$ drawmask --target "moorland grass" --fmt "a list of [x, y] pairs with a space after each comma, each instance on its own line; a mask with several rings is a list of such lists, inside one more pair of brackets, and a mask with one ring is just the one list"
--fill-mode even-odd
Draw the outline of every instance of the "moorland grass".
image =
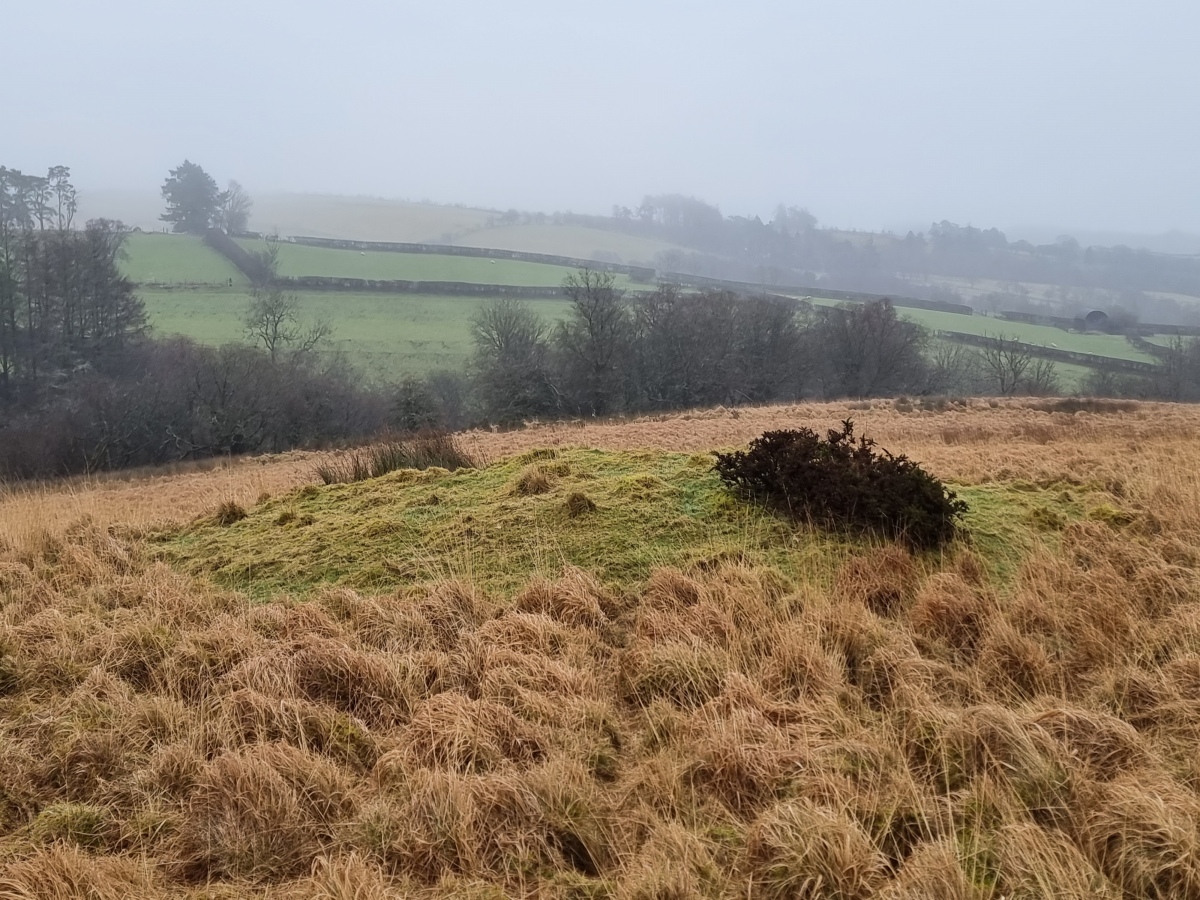
[[[740, 519], [700, 453], [793, 421], [832, 426], [844, 408], [776, 408], [488, 436], [487, 455], [503, 461], [473, 473], [399, 473], [347, 486], [300, 486], [315, 457], [299, 455], [208, 473], [180, 473], [72, 495], [74, 518], [54, 487], [3, 504], [43, 526], [0, 536], [0, 897], [284, 898], [288, 900], [474, 897], [633, 898], [1027, 898], [1192, 900], [1200, 896], [1200, 552], [1200, 477], [1185, 453], [1200, 429], [1195, 411], [1157, 404], [1116, 411], [1050, 412], [1011, 403], [935, 413], [860, 410], [865, 430], [956, 484], [972, 505], [974, 545], [932, 558], [887, 543], [820, 544], [820, 536], [788, 525], [790, 546], [772, 533], [779, 520]], [[535, 541], [539, 521], [611, 569], [604, 577], [556, 559], [526, 566], [523, 582], [509, 590], [502, 565], [476, 553], [476, 568], [449, 579], [401, 574], [381, 588], [350, 587], [392, 525], [413, 514], [414, 536], [448, 533], [450, 522], [420, 517], [453, 506], [491, 551]], [[274, 540], [314, 557], [252, 594], [215, 582], [231, 557]], [[606, 550], [622, 530], [665, 543], [647, 574], [632, 540]], [[340, 584], [324, 568], [340, 540], [356, 551]], [[564, 435], [612, 449], [531, 452]], [[580, 493], [597, 501], [572, 520], [558, 507]], [[325, 526], [331, 539], [323, 550], [290, 537]], [[248, 516], [217, 525], [220, 502], [238, 502]], [[155, 528], [163, 509], [206, 521]], [[494, 526], [526, 524], [506, 544]], [[992, 551], [1004, 544], [1012, 555], [999, 573]], [[195, 557], [164, 563], [191, 540]]]

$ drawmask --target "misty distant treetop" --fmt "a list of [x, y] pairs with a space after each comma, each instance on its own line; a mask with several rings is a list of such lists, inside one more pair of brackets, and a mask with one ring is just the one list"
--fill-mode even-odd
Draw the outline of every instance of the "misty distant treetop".
[[241, 234], [247, 231], [249, 220], [249, 214], [253, 204], [250, 197], [236, 180], [230, 180], [226, 190], [221, 194], [222, 201], [217, 214], [217, 225], [227, 234], [234, 235]]
[[167, 210], [159, 217], [162, 221], [170, 223], [174, 232], [201, 235], [218, 222], [226, 197], [219, 189], [216, 182], [202, 167], [185, 160], [180, 166], [170, 171], [162, 189], [162, 196], [166, 200]]
[[0, 166], [0, 231], [8, 228], [31, 229], [36, 225], [40, 231], [49, 228], [68, 229], [72, 226], [77, 207], [77, 191], [70, 181], [70, 169], [65, 166], [51, 166], [45, 176], [26, 175], [19, 170]]

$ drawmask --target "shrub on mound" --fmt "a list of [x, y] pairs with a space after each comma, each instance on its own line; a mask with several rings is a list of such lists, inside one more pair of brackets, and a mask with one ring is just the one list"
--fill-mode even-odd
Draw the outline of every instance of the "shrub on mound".
[[828, 527], [869, 532], [901, 540], [919, 550], [938, 547], [954, 538], [967, 505], [941, 482], [904, 456], [894, 456], [864, 437], [855, 438], [852, 420], [845, 420], [840, 431], [830, 430], [824, 440], [811, 429], [771, 431], [752, 441], [748, 450], [717, 455], [716, 470], [726, 484], [752, 500], [766, 504], [798, 520], [808, 520]]

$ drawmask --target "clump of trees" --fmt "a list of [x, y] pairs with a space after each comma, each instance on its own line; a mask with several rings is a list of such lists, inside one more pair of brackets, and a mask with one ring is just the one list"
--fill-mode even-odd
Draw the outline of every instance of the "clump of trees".
[[52, 167], [46, 176], [31, 176], [0, 166], [0, 408], [36, 404], [75, 374], [113, 364], [125, 348], [145, 331], [145, 313], [129, 282], [120, 275], [117, 265], [124, 233], [119, 223], [101, 219], [89, 221], [82, 230], [73, 228], [77, 196], [66, 167]]
[[167, 209], [159, 218], [171, 226], [173, 232], [197, 235], [203, 235], [211, 228], [218, 228], [228, 234], [238, 234], [246, 231], [252, 206], [251, 198], [237, 181], [230, 181], [225, 191], [220, 190], [215, 180], [200, 166], [185, 159], [177, 168], [170, 170], [161, 190]]
[[[969, 346], [936, 336], [905, 317], [887, 300], [820, 307], [777, 296], [748, 297], [720, 290], [687, 292], [666, 283], [651, 293], [630, 296], [618, 288], [612, 276], [583, 270], [565, 281], [564, 289], [571, 306], [566, 317], [551, 327], [527, 304], [507, 297], [484, 305], [474, 320], [475, 350], [469, 379], [440, 374], [442, 392], [452, 382], [458, 418], [474, 403], [474, 420], [508, 425], [536, 419], [639, 413], [721, 405], [730, 406], [795, 400], [940, 395], [1053, 396], [1063, 389], [1057, 365], [1033, 347], [1005, 334], [985, 335]], [[1162, 351], [1162, 365], [1150, 375], [1099, 373], [1082, 386], [1092, 395], [1188, 400], [1200, 398], [1200, 344], [1181, 342]], [[416, 391], [431, 406], [437, 406], [431, 391]]]
[[[483, 419], [504, 424], [557, 415], [586, 416], [792, 400], [803, 396], [860, 397], [931, 392], [936, 388], [948, 389], [964, 376], [966, 365], [961, 356], [944, 359], [940, 369], [930, 362], [928, 333], [899, 316], [889, 301], [819, 310], [783, 297], [743, 297], [728, 291], [711, 290], [689, 293], [669, 284], [633, 299], [617, 288], [612, 275], [583, 271], [567, 279], [564, 288], [571, 307], [567, 316], [551, 328], [526, 304], [508, 297], [485, 305], [474, 320], [473, 390]], [[958, 359], [963, 371], [948, 369]]]
[[1169, 346], [1160, 351], [1159, 364], [1151, 375], [1140, 377], [1102, 371], [1094, 372], [1083, 384], [1083, 393], [1093, 396], [1120, 398], [1166, 400], [1176, 402], [1200, 402], [1200, 339], [1187, 340], [1177, 336]]
[[[816, 218], [805, 209], [780, 205], [768, 222], [756, 216], [725, 215], [716, 207], [694, 197], [668, 194], [645, 197], [637, 208], [614, 207], [612, 217], [569, 214], [522, 216], [514, 211], [500, 218], [499, 223], [550, 221], [616, 230], [675, 243], [687, 249], [664, 250], [653, 262], [659, 270], [740, 281], [918, 296], [962, 304], [965, 300], [945, 286], [938, 286], [935, 279], [990, 279], [1014, 286], [1014, 296], [984, 298], [982, 307], [1013, 309], [1074, 316], [1085, 296], [1089, 308], [1113, 306], [1098, 299], [1107, 295], [1145, 320], [1181, 324], [1200, 324], [1200, 313], [1194, 305], [1161, 296], [1168, 293], [1200, 295], [1200, 261], [1195, 256], [1163, 254], [1121, 246], [1085, 248], [1068, 235], [1042, 245], [1010, 240], [1003, 232], [941, 221], [902, 237], [888, 234], [854, 234], [818, 226]], [[1017, 296], [1023, 283], [1054, 285], [1059, 296], [1047, 303]]]
[[296, 299], [265, 286], [252, 297], [245, 324], [255, 343], [209, 348], [181, 339], [152, 341], [143, 305], [118, 266], [126, 231], [119, 223], [100, 219], [75, 227], [75, 195], [66, 167], [55, 167], [42, 177], [0, 167], [0, 477], [35, 477], [166, 462], [220, 454], [273, 450], [332, 442], [377, 431], [386, 422], [386, 398], [374, 389], [363, 389], [345, 361], [335, 354], [314, 352], [329, 332], [327, 324], [301, 322]]

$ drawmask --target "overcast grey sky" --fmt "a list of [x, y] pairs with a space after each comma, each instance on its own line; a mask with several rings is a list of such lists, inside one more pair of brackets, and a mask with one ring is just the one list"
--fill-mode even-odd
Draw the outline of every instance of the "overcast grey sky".
[[604, 2], [339, 2], [0, 0], [7, 86], [0, 126], [0, 163], [34, 172], [59, 163], [70, 165], [80, 188], [157, 188], [168, 169], [187, 156], [223, 182], [234, 177], [251, 189], [359, 193], [509, 208], [608, 212], [614, 203], [635, 205], [645, 193], [680, 192], [703, 197], [729, 214], [769, 214], [777, 202], [808, 206], [825, 223], [862, 228], [921, 226], [936, 218], [1004, 227], [1017, 223], [1155, 232], [1177, 227], [1200, 232], [1200, 5], [1194, 2], [861, 0], [715, 3], [615, 0]]

